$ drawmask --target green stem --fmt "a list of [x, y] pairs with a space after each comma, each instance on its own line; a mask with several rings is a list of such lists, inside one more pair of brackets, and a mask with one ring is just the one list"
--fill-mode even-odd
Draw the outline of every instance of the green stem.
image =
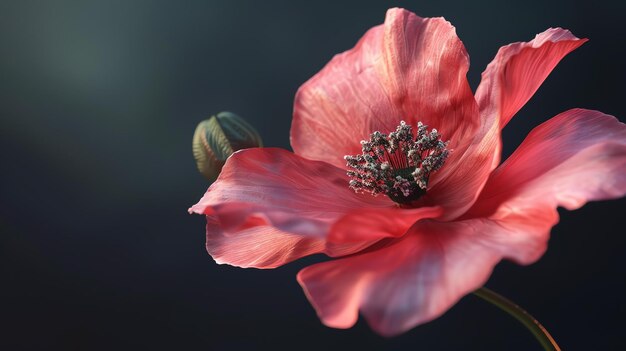
[[491, 290], [485, 287], [482, 287], [474, 292], [474, 294], [498, 307], [508, 313], [522, 323], [535, 337], [541, 344], [545, 350], [554, 351], [561, 351], [561, 350], [553, 338], [545, 328], [533, 317], [527, 312], [519, 306], [506, 298]]

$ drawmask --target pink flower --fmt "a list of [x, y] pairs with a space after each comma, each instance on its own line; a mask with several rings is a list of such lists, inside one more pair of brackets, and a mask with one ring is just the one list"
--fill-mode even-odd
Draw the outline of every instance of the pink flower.
[[[462, 297], [485, 284], [497, 262], [506, 258], [525, 265], [537, 261], [546, 250], [550, 230], [558, 221], [557, 206], [575, 210], [588, 201], [622, 197], [626, 192], [626, 126], [611, 116], [596, 111], [575, 109], [563, 112], [534, 129], [510, 158], [500, 165], [501, 129], [529, 99], [562, 57], [586, 42], [563, 29], [548, 29], [531, 41], [503, 46], [482, 75], [482, 81], [474, 95], [465, 79], [469, 64], [467, 53], [453, 26], [442, 18], [421, 18], [403, 9], [390, 9], [383, 24], [370, 29], [353, 49], [338, 55], [297, 91], [290, 139], [295, 153], [275, 148], [257, 148], [238, 151], [228, 159], [219, 178], [190, 211], [207, 216], [207, 250], [217, 262], [243, 267], [273, 268], [310, 254], [323, 253], [336, 259], [303, 268], [296, 277], [325, 326], [351, 328], [361, 313], [373, 329], [383, 335], [395, 335], [440, 316]], [[437, 129], [433, 134], [417, 122]]]

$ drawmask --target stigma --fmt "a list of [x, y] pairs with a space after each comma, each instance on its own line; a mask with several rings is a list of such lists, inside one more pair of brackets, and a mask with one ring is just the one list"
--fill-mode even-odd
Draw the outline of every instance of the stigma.
[[350, 169], [347, 173], [350, 178], [349, 187], [359, 193], [369, 193], [375, 196], [383, 193], [395, 202], [402, 205], [409, 205], [426, 194], [430, 175], [441, 168], [444, 164], [450, 152], [447, 148], [448, 142], [442, 142], [440, 133], [435, 129], [428, 131], [428, 127], [418, 121], [416, 134], [413, 132], [413, 128], [402, 121], [395, 131], [386, 134], [376, 131], [370, 135], [370, 140], [361, 140], [362, 154], [353, 156], [347, 155], [343, 157]]

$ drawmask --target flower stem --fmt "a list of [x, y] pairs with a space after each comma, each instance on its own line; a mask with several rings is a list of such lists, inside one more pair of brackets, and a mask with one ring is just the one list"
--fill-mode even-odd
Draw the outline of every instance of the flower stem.
[[518, 305], [497, 293], [485, 287], [482, 287], [474, 292], [474, 294], [498, 307], [508, 313], [522, 323], [535, 337], [541, 344], [545, 350], [554, 351], [562, 351], [553, 338], [545, 328], [532, 316]]

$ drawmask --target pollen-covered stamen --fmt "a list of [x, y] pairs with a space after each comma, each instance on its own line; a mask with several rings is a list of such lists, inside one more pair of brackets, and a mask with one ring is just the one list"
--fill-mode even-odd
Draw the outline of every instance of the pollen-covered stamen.
[[437, 130], [433, 128], [429, 133], [426, 126], [418, 122], [416, 135], [414, 135], [412, 127], [403, 122], [395, 130], [387, 135], [377, 131], [371, 134], [369, 141], [361, 140], [362, 154], [353, 156], [346, 155], [344, 158], [351, 169], [347, 173], [351, 178], [349, 186], [357, 192], [367, 192], [373, 195], [384, 194], [388, 196], [397, 203], [406, 204], [413, 202], [426, 193], [430, 174], [442, 167], [449, 154], [447, 147], [448, 142], [443, 142]]

